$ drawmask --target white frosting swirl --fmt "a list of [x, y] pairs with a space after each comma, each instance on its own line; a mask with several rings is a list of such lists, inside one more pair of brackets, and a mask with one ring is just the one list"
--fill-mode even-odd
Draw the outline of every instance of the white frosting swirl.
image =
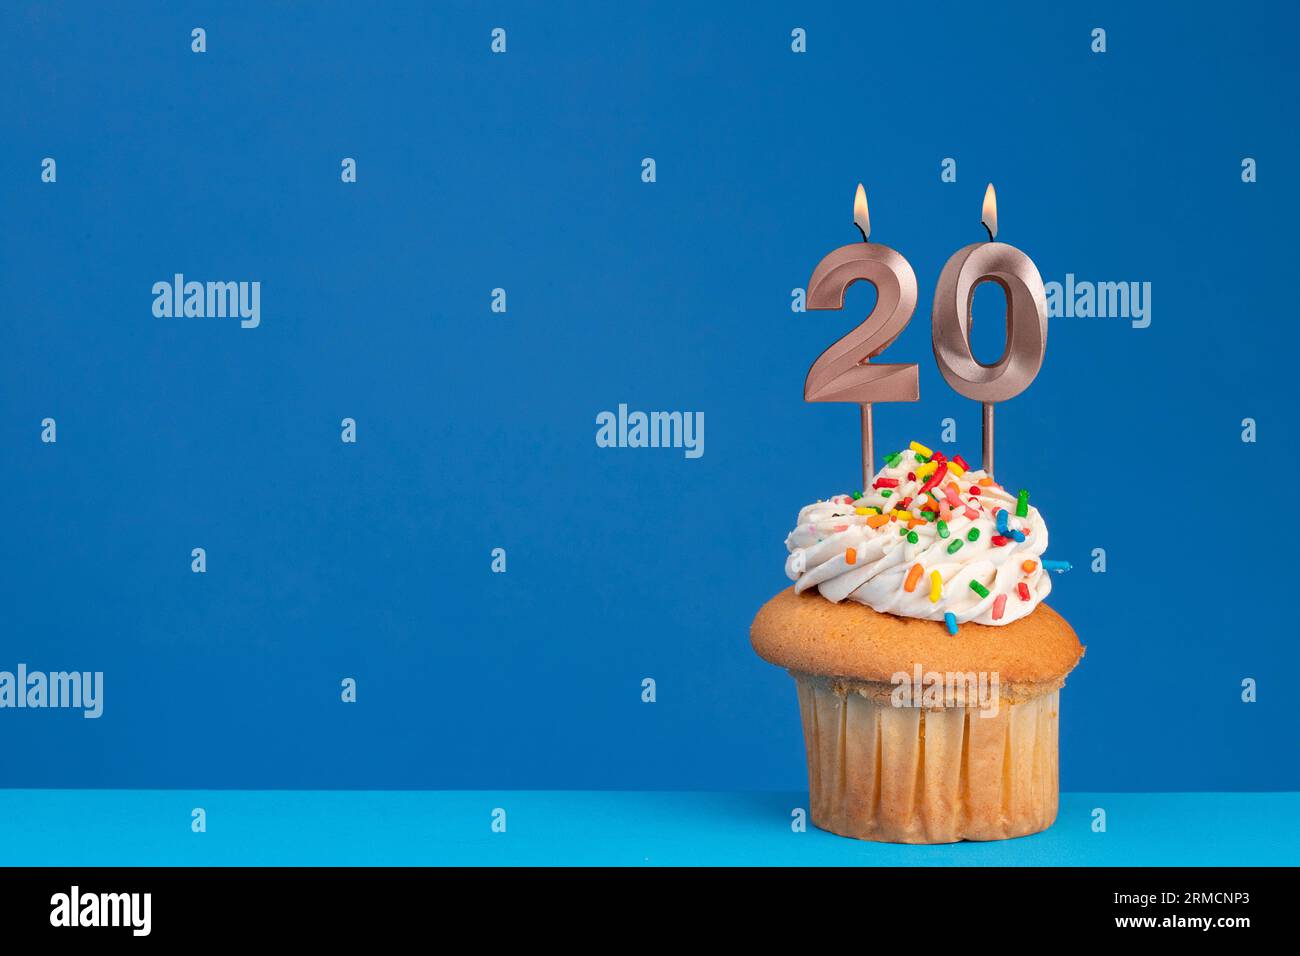
[[[814, 587], [833, 603], [851, 599], [876, 610], [901, 616], [942, 621], [951, 612], [957, 621], [1001, 626], [1028, 615], [1051, 591], [1050, 575], [1044, 572], [1041, 556], [1048, 546], [1048, 531], [1036, 508], [1028, 506], [1026, 518], [1016, 518], [1017, 497], [990, 480], [984, 471], [953, 468], [926, 494], [919, 491], [931, 476], [918, 461], [918, 454], [909, 449], [879, 472], [858, 500], [843, 494], [804, 507], [785, 544], [790, 552], [785, 569], [799, 593]], [[1005, 510], [1007, 535], [999, 532], [997, 510]], [[905, 533], [909, 526], [916, 539], [913, 543]], [[933, 574], [938, 573], [941, 584], [934, 588]], [[921, 517], [921, 510], [933, 511], [932, 517]], [[898, 514], [910, 510], [913, 519]]]

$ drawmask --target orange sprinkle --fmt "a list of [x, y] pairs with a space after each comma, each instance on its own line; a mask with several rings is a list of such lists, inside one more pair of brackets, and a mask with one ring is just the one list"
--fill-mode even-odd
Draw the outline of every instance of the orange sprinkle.
[[1024, 560], [1021, 566], [1023, 571], [1028, 574], [1033, 572], [1037, 567], [1036, 562], [1031, 560]]
[[920, 564], [916, 564], [910, 569], [904, 584], [904, 590], [911, 593], [915, 588], [923, 573], [923, 569]]
[[991, 486], [993, 483], [993, 479], [987, 476], [978, 480], [978, 485], [985, 487]]
[[871, 528], [878, 528], [894, 519], [890, 516], [886, 515], [874, 515], [867, 518], [866, 525]]
[[852, 548], [848, 548], [845, 553], [845, 559], [847, 564], [852, 565], [856, 563], [856, 550]]

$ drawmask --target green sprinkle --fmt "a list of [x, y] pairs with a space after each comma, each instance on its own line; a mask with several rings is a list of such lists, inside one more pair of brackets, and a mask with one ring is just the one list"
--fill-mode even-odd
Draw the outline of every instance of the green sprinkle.
[[1028, 511], [1028, 503], [1029, 493], [1027, 490], [1021, 489], [1018, 493], [1015, 513], [1017, 517], [1027, 517]]
[[900, 537], [908, 536], [908, 529], [904, 526], [900, 526], [899, 531]]
[[886, 489], [881, 491], [881, 497], [888, 498], [892, 496], [892, 491]]
[[862, 497], [862, 492], [858, 491], [852, 492], [852, 497], [855, 501]]
[[909, 543], [914, 544], [918, 543], [919, 539], [918, 535], [915, 531], [911, 531], [907, 533], [907, 539]]
[[887, 466], [893, 466], [901, 457], [900, 453], [895, 452], [886, 455], [884, 460]]
[[938, 533], [940, 538], [948, 538], [950, 533], [948, 527], [947, 522], [943, 520], [938, 520], [937, 525]]
[[880, 509], [874, 506], [867, 506], [866, 510], [874, 514], [878, 515], [882, 513]]
[[964, 542], [960, 539], [955, 539], [948, 545], [947, 552], [950, 554], [954, 554], [963, 546]]
[[925, 456], [921, 455], [916, 455], [916, 463], [919, 465], [923, 465], [929, 463], [929, 458]]
[[971, 528], [967, 535], [967, 540], [973, 542], [979, 539], [980, 533], [979, 528]]
[[928, 520], [934, 520], [937, 516], [937, 512], [929, 510], [923, 510], [919, 513]]
[[986, 598], [990, 595], [988, 589], [976, 581], [972, 580], [970, 583], [970, 588], [976, 592], [981, 598]]

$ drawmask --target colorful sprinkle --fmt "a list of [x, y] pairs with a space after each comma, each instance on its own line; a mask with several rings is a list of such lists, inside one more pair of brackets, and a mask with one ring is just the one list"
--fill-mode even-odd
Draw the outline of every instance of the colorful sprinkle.
[[1028, 513], [1028, 503], [1029, 491], [1022, 489], [1018, 493], [1017, 497], [1016, 512], [1016, 517], [1027, 517]]
[[939, 485], [947, 477], [948, 471], [948, 462], [940, 460], [938, 463], [937, 468], [924, 483], [921, 488], [921, 492], [928, 492], [933, 488]]
[[875, 480], [873, 484], [873, 488], [883, 488], [881, 487], [896, 488], [899, 484], [899, 480], [894, 478], [880, 477]]
[[892, 496], [893, 492], [889, 490], [882, 490], [880, 493], [882, 497], [887, 498]]
[[980, 530], [977, 528], [971, 528], [967, 534], [967, 540], [974, 543], [980, 536]]
[[909, 448], [914, 452], [922, 456], [929, 457], [933, 455], [933, 451], [929, 448], [914, 441], [909, 444]]
[[848, 530], [849, 526], [847, 525], [837, 525], [833, 527], [833, 531], [837, 533], [843, 532]]
[[1007, 595], [1004, 593], [998, 595], [995, 599], [992, 610], [992, 619], [996, 621], [1003, 617], [1007, 599]]
[[966, 469], [964, 468], [954, 459], [948, 463], [950, 473], [960, 478], [965, 473]]
[[859, 500], [862, 496], [862, 492], [858, 491], [854, 491], [851, 496], [853, 500]]
[[854, 509], [856, 514], [861, 515], [868, 515], [872, 513], [872, 510], [867, 507], [858, 507]]
[[1020, 582], [1017, 587], [1017, 592], [1022, 601], [1030, 601], [1030, 593], [1027, 584], [1024, 582]]
[[1070, 562], [1062, 560], [1053, 560], [1043, 559], [1042, 564], [1044, 570], [1057, 572], [1060, 573], [1068, 571], [1072, 568]]
[[878, 528], [890, 521], [889, 516], [881, 514], [868, 517], [866, 523], [869, 528]]
[[901, 457], [901, 453], [895, 452], [886, 455], [884, 460], [887, 466], [893, 466]]
[[1036, 570], [1037, 566], [1036, 562], [1032, 560], [1024, 560], [1021, 565], [1022, 570], [1027, 574], [1032, 573]]
[[938, 470], [940, 463], [932, 460], [926, 464], [919, 467], [915, 470], [916, 478], [927, 478]]
[[960, 539], [955, 539], [948, 545], [947, 552], [950, 554], [954, 554], [963, 546], [964, 542]]
[[974, 520], [980, 517], [980, 513], [972, 507], [965, 507], [964, 514], [968, 519]]
[[953, 612], [946, 612], [944, 616], [945, 624], [949, 634], [955, 636], [958, 632], [958, 626]]
[[1023, 543], [1025, 539], [1025, 534], [1018, 530], [1013, 529], [1008, 533], [1011, 538], [1019, 543]]
[[904, 590], [907, 592], [913, 592], [923, 573], [922, 565], [918, 564], [914, 564], [909, 571], [904, 583]]
[[969, 493], [974, 496], [978, 496], [982, 493], [978, 485], [972, 485], [969, 489]]
[[991, 544], [996, 547], [1000, 547], [1005, 546], [1009, 543], [1011, 539], [1003, 535], [997, 534], [993, 534], [990, 539]]
[[972, 580], [969, 585], [972, 590], [976, 592], [981, 598], [987, 598], [990, 593], [988, 589], [977, 581]]
[[845, 551], [845, 560], [847, 564], [852, 565], [856, 563], [856, 549], [850, 548]]
[[938, 603], [942, 595], [942, 579], [939, 572], [935, 571], [931, 573], [930, 599], [931, 603]]
[[995, 518], [998, 532], [1003, 535], [1007, 535], [1009, 530], [1007, 513], [1005, 509], [999, 508], [995, 514]]
[[946, 521], [941, 519], [937, 523], [938, 534], [941, 539], [945, 539], [949, 537], [950, 532]]
[[929, 521], [933, 521], [938, 517], [938, 513], [931, 510], [922, 510], [920, 513], [922, 517]]
[[919, 537], [915, 531], [907, 531], [907, 539], [909, 543], [914, 544], [918, 543]]
[[951, 457], [950, 461], [960, 467], [963, 471], [970, 470], [970, 466], [961, 455], [955, 455]]

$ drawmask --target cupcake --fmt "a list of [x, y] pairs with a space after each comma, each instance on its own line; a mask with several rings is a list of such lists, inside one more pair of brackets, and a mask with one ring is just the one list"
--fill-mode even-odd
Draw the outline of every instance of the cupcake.
[[981, 471], [915, 443], [890, 457], [867, 489], [806, 506], [787, 540], [786, 573], [795, 584], [765, 603], [750, 628], [753, 647], [762, 658], [788, 669], [796, 681], [807, 752], [811, 818], [815, 825], [841, 835], [886, 842], [925, 843], [1005, 839], [1041, 831], [1051, 825], [1057, 813], [1059, 691], [1084, 650], [1069, 624], [1043, 602], [1051, 590], [1050, 572], [1068, 570], [1068, 563], [1046, 559], [1047, 527], [1023, 490], [1013, 495]]

